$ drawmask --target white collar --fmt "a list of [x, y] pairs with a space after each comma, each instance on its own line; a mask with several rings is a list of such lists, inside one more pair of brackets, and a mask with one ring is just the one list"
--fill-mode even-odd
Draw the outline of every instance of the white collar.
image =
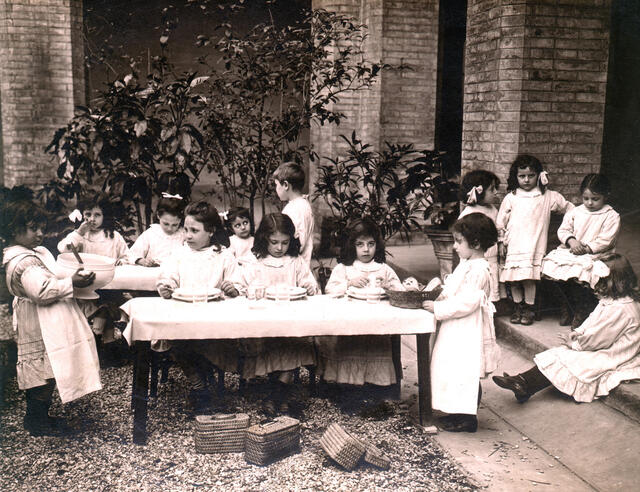
[[591, 215], [598, 215], [610, 212], [612, 209], [611, 205], [606, 204], [600, 209], [596, 211], [589, 211], [584, 204], [581, 205], [577, 207], [576, 207], [580, 212], [585, 213]]
[[354, 260], [352, 266], [357, 269], [364, 272], [376, 272], [382, 268], [383, 264], [373, 261], [373, 260], [367, 263], [364, 263], [358, 260]]
[[532, 198], [537, 197], [542, 195], [541, 189], [537, 186], [532, 189], [533, 190], [526, 191], [521, 188], [517, 188], [515, 191], [516, 196], [523, 197]]

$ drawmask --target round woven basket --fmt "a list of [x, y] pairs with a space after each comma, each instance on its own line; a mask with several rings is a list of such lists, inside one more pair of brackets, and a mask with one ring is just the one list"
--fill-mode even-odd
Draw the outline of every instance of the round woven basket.
[[422, 308], [423, 301], [428, 300], [435, 300], [441, 292], [441, 286], [431, 291], [400, 291], [385, 289], [385, 291], [389, 297], [390, 304], [397, 307], [413, 309], [417, 309]]

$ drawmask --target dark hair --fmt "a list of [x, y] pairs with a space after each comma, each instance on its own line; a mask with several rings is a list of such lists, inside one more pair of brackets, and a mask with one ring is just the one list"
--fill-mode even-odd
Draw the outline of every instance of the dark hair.
[[184, 200], [175, 198], [166, 198], [162, 197], [158, 202], [156, 208], [156, 215], [158, 219], [164, 214], [172, 215], [181, 219], [184, 218], [184, 213], [185, 205]]
[[115, 206], [111, 201], [107, 194], [102, 192], [98, 192], [84, 195], [78, 200], [77, 205], [78, 209], [83, 213], [94, 208], [98, 208], [102, 211], [103, 217], [103, 221], [101, 227], [104, 231], [107, 237], [113, 238], [116, 227]]
[[263, 217], [256, 231], [252, 251], [258, 259], [267, 257], [269, 255], [268, 250], [268, 244], [269, 238], [272, 234], [279, 233], [286, 234], [290, 239], [289, 247], [286, 253], [286, 255], [295, 257], [299, 255], [300, 249], [300, 242], [295, 236], [295, 227], [289, 216], [279, 213], [272, 213]]
[[372, 219], [367, 218], [357, 219], [347, 225], [348, 233], [341, 248], [340, 259], [340, 263], [348, 266], [353, 264], [357, 257], [355, 244], [357, 239], [361, 237], [369, 236], [373, 238], [376, 244], [376, 251], [373, 260], [379, 263], [384, 263], [386, 259], [386, 255], [385, 246], [380, 229]]
[[495, 224], [491, 218], [481, 213], [471, 213], [457, 220], [453, 226], [453, 231], [462, 235], [471, 247], [479, 247], [484, 251], [496, 244], [498, 235]]
[[218, 247], [223, 246], [227, 247], [230, 245], [228, 236], [218, 212], [214, 206], [205, 201], [197, 201], [189, 204], [185, 210], [185, 216], [191, 216], [197, 221], [202, 223], [205, 231], [212, 233], [212, 244]]
[[500, 183], [499, 178], [494, 173], [482, 169], [478, 169], [469, 172], [465, 174], [462, 180], [460, 194], [460, 199], [463, 203], [467, 203], [468, 194], [475, 186], [482, 186], [483, 190], [482, 193], [477, 193], [478, 203], [483, 201], [486, 190], [492, 186], [498, 187]]
[[302, 191], [305, 181], [305, 173], [302, 167], [298, 164], [294, 162], [285, 162], [278, 167], [273, 174], [273, 178], [281, 183], [287, 181], [294, 191]]
[[246, 218], [250, 224], [251, 230], [253, 230], [253, 221], [252, 221], [249, 209], [242, 207], [231, 207], [227, 213], [226, 220], [226, 224], [228, 229], [230, 233], [233, 233], [233, 223], [236, 218]]
[[607, 277], [600, 278], [594, 287], [594, 291], [601, 297], [607, 297], [615, 299], [629, 296], [637, 301], [640, 300], [640, 293], [637, 278], [630, 263], [626, 257], [619, 254], [614, 253], [599, 259], [604, 262], [611, 272]]
[[580, 191], [581, 195], [587, 189], [595, 193], [608, 197], [611, 191], [611, 187], [609, 179], [603, 174], [590, 173], [586, 175], [582, 182], [580, 186]]
[[[507, 184], [507, 191], [515, 191], [519, 186], [517, 176], [518, 169], [530, 168], [539, 176], [543, 170], [542, 163], [536, 157], [526, 154], [520, 154], [515, 159], [510, 168]], [[538, 183], [538, 186], [543, 194], [546, 192], [546, 186]]]
[[12, 241], [16, 235], [26, 232], [27, 228], [31, 226], [46, 226], [47, 220], [47, 212], [39, 206], [30, 201], [22, 199], [16, 200], [7, 200], [2, 205], [0, 213], [0, 236], [8, 242]]

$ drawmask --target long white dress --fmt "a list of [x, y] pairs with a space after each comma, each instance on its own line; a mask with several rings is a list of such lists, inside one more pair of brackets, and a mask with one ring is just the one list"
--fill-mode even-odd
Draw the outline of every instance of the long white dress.
[[[259, 339], [243, 339], [241, 344], [244, 355], [242, 374], [244, 378], [251, 378], [257, 376], [263, 376], [278, 371], [288, 371], [302, 366], [315, 365], [316, 361], [315, 353], [312, 339], [308, 337], [274, 337]], [[300, 287], [309, 285], [313, 286], [314, 293], [319, 293], [317, 283], [305, 259], [300, 256], [296, 257], [286, 256], [279, 258], [269, 256], [243, 264], [234, 282], [240, 292], [245, 293], [248, 286], [256, 282], [267, 287], [279, 284], [283, 284]], [[295, 325], [290, 329], [295, 332]]]
[[606, 298], [601, 300], [589, 317], [574, 331], [578, 335], [571, 348], [564, 346], [555, 347], [540, 353], [534, 357], [534, 361], [540, 370], [556, 388], [580, 402], [589, 402], [598, 397], [605, 396], [623, 381], [640, 379], [640, 303], [628, 297], [616, 299]]
[[[583, 204], [566, 213], [557, 235], [562, 245], [550, 252], [543, 260], [542, 274], [554, 279], [565, 281], [574, 278], [581, 282], [587, 283], [593, 288], [600, 278], [592, 272], [593, 262], [605, 255], [615, 251], [615, 246], [620, 227], [620, 216], [613, 208], [608, 205], [597, 211], [591, 212]], [[572, 237], [589, 246], [594, 254], [574, 255], [566, 245], [566, 241]]]
[[[396, 374], [393, 362], [391, 336], [336, 336], [316, 337], [315, 341], [318, 354], [318, 374], [328, 381], [346, 384], [362, 385], [366, 383], [384, 386], [396, 383]], [[333, 270], [325, 289], [326, 294], [342, 294], [346, 292], [349, 280], [365, 277], [374, 274], [381, 282], [382, 287], [394, 290], [405, 290], [397, 275], [389, 265], [375, 262], [363, 263], [357, 260], [349, 266], [339, 263]], [[364, 302], [355, 300], [352, 302]]]
[[313, 212], [308, 200], [303, 195], [288, 202], [283, 209], [282, 213], [288, 215], [291, 219], [295, 226], [296, 236], [299, 240], [301, 245], [300, 255], [310, 266], [313, 247], [314, 219]]
[[[206, 287], [207, 292], [212, 292], [214, 288], [220, 288], [225, 279], [230, 281], [236, 276], [237, 263], [232, 253], [224, 247], [210, 246], [201, 250], [194, 250], [185, 244], [173, 252], [169, 258], [161, 265], [161, 272], [157, 281], [157, 285], [164, 284], [174, 289], [180, 287], [189, 291], [194, 289], [199, 292], [203, 292]], [[203, 355], [219, 368], [225, 371], [234, 372], [238, 370], [238, 345], [236, 341], [218, 340], [216, 341], [193, 341], [190, 345], [193, 350]], [[168, 341], [154, 342], [154, 349], [162, 351], [171, 346]]]
[[142, 258], [152, 259], [161, 264], [170, 257], [173, 252], [182, 247], [185, 239], [184, 230], [181, 228], [173, 234], [169, 235], [165, 233], [160, 224], [152, 224], [149, 228], [140, 235], [130, 249], [129, 256], [129, 261], [133, 263]]
[[476, 414], [479, 380], [497, 368], [499, 350], [495, 338], [495, 330], [493, 324], [494, 305], [488, 299], [490, 287], [490, 271], [488, 262], [483, 258], [478, 259], [462, 260], [452, 274], [447, 277], [442, 294], [443, 299], [434, 302], [434, 315], [439, 324], [432, 355], [431, 370], [432, 405], [434, 409], [449, 413]]
[[6, 269], [7, 286], [14, 297], [14, 325], [17, 331], [18, 360], [17, 365], [17, 381], [20, 389], [28, 389], [46, 384], [48, 379], [55, 378], [62, 402], [66, 403], [101, 388], [98, 358], [94, 338], [85, 318], [73, 297], [73, 289], [71, 278], [58, 279], [55, 274], [55, 260], [47, 248], [37, 247], [32, 250], [19, 246], [10, 246], [3, 251], [3, 264]]
[[508, 193], [502, 201], [496, 220], [499, 238], [507, 247], [507, 253], [505, 263], [500, 270], [500, 282], [512, 282], [524, 280], [539, 280], [541, 275], [541, 264], [547, 248], [547, 240], [551, 213], [568, 213], [574, 206], [556, 191], [548, 190], [544, 193], [537, 187], [529, 191], [518, 188], [512, 193]]
[[[498, 249], [497, 244], [486, 250], [484, 257], [489, 262], [491, 278], [491, 287], [489, 299], [493, 302], [499, 301], [501, 297], [505, 297], [506, 297], [506, 293], [501, 296], [500, 290], [499, 273], [499, 266]], [[498, 210], [492, 205], [483, 205], [478, 204], [474, 205], [466, 205], [458, 217], [461, 218], [472, 213], [481, 213], [496, 222]]]

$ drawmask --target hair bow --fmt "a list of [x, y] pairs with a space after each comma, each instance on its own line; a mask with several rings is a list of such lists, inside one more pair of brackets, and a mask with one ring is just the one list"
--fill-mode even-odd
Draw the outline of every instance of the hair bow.
[[78, 209], [74, 209], [73, 212], [70, 213], [68, 217], [70, 221], [75, 222], [82, 221], [83, 217], [82, 213]]
[[484, 191], [482, 185], [479, 185], [472, 187], [470, 191], [467, 193], [467, 197], [466, 204], [471, 205], [475, 205], [478, 201], [478, 197], [477, 195], [482, 193]]
[[228, 215], [229, 211], [222, 211], [224, 212], [219, 212], [219, 214], [218, 215], [225, 221], [229, 220], [228, 219]]
[[598, 260], [593, 263], [592, 269], [592, 273], [600, 278], [603, 278], [609, 276], [610, 272], [610, 271], [609, 267], [602, 261]]
[[181, 200], [184, 198], [178, 194], [173, 195], [166, 192], [162, 192], [161, 194], [162, 198], [169, 199], [174, 199]]
[[545, 171], [541, 171], [538, 179], [540, 184], [544, 186], [548, 185], [549, 180], [548, 179], [548, 173]]

